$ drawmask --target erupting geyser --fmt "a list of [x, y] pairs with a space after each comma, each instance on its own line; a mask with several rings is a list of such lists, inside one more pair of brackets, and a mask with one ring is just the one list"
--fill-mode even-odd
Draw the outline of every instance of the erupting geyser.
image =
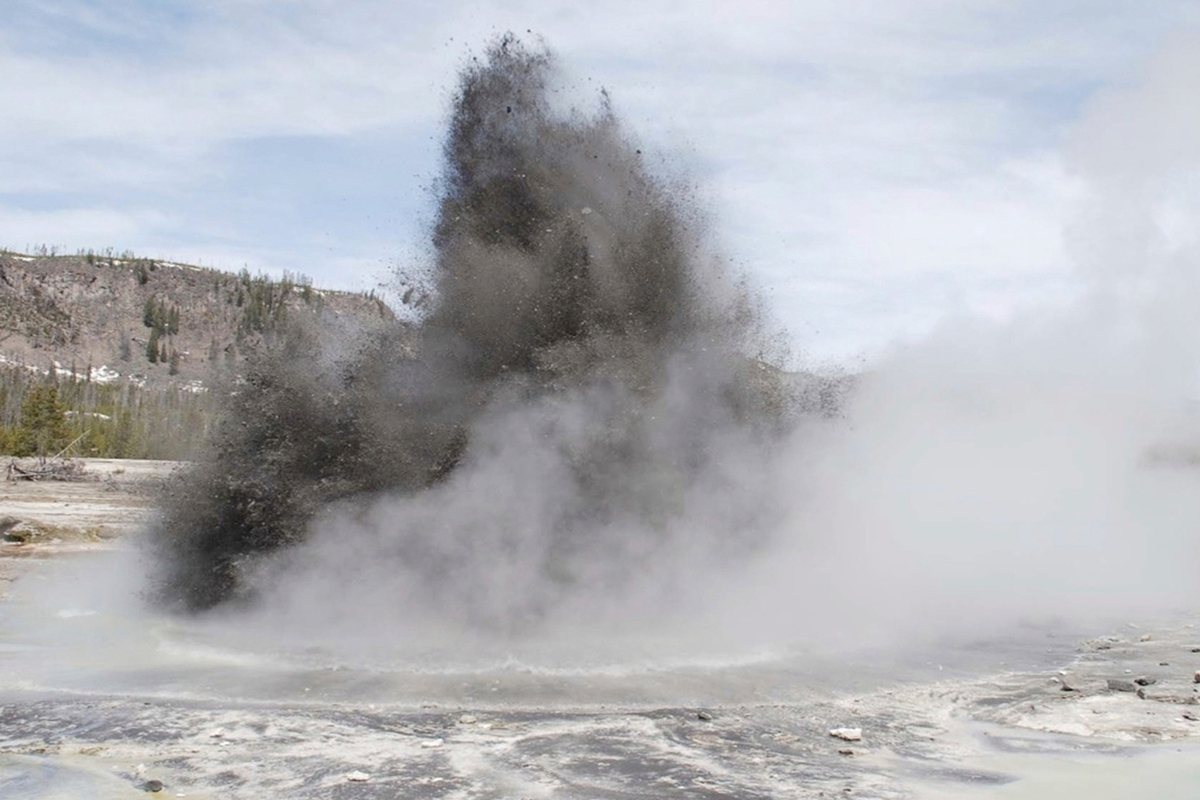
[[173, 485], [151, 538], [159, 599], [191, 612], [254, 596], [293, 567], [293, 552], [317, 535], [336, 536], [354, 571], [331, 581], [390, 581], [408, 589], [394, 596], [465, 624], [506, 629], [540, 620], [552, 609], [668, 581], [655, 565], [687, 558], [724, 558], [755, 546], [768, 510], [751, 489], [746, 465], [760, 460], [784, 420], [789, 400], [779, 372], [762, 360], [767, 344], [756, 304], [704, 248], [702, 227], [684, 192], [651, 175], [604, 98], [594, 115], [554, 106], [555, 59], [506, 35], [463, 72], [447, 134], [426, 312], [417, 323], [382, 323], [371, 329], [346, 330], [331, 323], [294, 325], [260, 353], [230, 398], [210, 457]]

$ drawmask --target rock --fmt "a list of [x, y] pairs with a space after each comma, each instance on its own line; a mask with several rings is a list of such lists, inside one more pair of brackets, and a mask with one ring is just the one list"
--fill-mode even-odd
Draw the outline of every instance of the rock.
[[705, 721], [709, 721], [713, 720], [713, 716], [710, 712], [706, 711], [699, 711], [696, 716], [698, 720]]
[[1200, 653], [1200, 647], [1192, 647], [1190, 651], [1190, 652], [1195, 653]]
[[467, 725], [475, 724], [477, 722], [477, 718], [473, 715], [469, 714], [464, 714], [460, 716], [459, 721], [460, 724]]
[[1200, 670], [1197, 670], [1193, 676], [1193, 683], [1200, 684]]
[[843, 740], [853, 742], [862, 740], [862, 728], [834, 728], [829, 731], [829, 736]]
[[854, 751], [849, 748], [842, 748], [838, 750], [838, 754], [845, 756], [850, 756], [854, 755]]
[[1144, 688], [1138, 688], [1136, 694], [1138, 698], [1143, 700], [1148, 699]]
[[1132, 681], [1139, 686], [1145, 687], [1157, 683], [1157, 679], [1155, 678], [1143, 676], [1139, 676]]
[[1130, 681], [1118, 679], [1107, 679], [1107, 688], [1112, 691], [1129, 692], [1131, 693], [1136, 691], [1137, 687]]
[[1148, 642], [1152, 640], [1151, 634], [1145, 634], [1139, 637], [1139, 642]]
[[25, 530], [9, 530], [5, 529], [3, 533], [3, 540], [8, 543], [23, 544], [29, 543], [33, 537], [31, 531]]
[[164, 789], [164, 785], [161, 781], [152, 779], [145, 782], [142, 786], [143, 790], [149, 793], [156, 793], [160, 792]]
[[370, 780], [370, 776], [366, 773], [361, 771], [356, 770], [348, 773], [345, 776], [346, 781], [351, 782], [366, 782]]
[[432, 739], [423, 740], [420, 746], [427, 749], [438, 748], [443, 745], [443, 739], [439, 738]]

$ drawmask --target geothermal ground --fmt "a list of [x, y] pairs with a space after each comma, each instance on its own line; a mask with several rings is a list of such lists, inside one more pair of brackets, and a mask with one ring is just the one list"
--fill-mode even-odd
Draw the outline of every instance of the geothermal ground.
[[109, 478], [85, 483], [4, 483], [0, 512], [27, 521], [42, 532], [27, 544], [5, 544], [0, 562], [11, 585], [0, 616], [0, 796], [7, 798], [133, 798], [158, 789], [158, 796], [202, 798], [788, 798], [831, 797], [898, 798], [1193, 797], [1200, 770], [1199, 637], [1195, 615], [1091, 638], [1084, 631], [1029, 628], [958, 644], [919, 644], [842, 654], [791, 651], [722, 658], [561, 667], [552, 655], [521, 652], [486, 661], [391, 662], [314, 647], [272, 645], [236, 634], [235, 622], [165, 619], [87, 600], [73, 589], [93, 574], [125, 570], [147, 504], [145, 488], [171, 465], [106, 462], [88, 468]]
[[[117, 538], [134, 531], [148, 518], [151, 490], [179, 466], [173, 462], [102, 459], [77, 459], [70, 463], [83, 469], [82, 480], [0, 480], [0, 520], [4, 520], [5, 534], [0, 543], [0, 596], [6, 595], [12, 581], [28, 567], [27, 559], [37, 560], [111, 546]], [[39, 465], [27, 459], [13, 463], [31, 469]]]

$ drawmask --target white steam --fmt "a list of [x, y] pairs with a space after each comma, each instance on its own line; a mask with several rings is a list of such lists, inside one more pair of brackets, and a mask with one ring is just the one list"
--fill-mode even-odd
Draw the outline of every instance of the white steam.
[[[322, 628], [346, 637], [478, 627], [478, 608], [494, 609], [499, 637], [519, 637], [531, 597], [541, 617], [536, 629], [544, 637], [638, 631], [712, 641], [863, 641], [877, 637], [954, 631], [977, 634], [1022, 620], [1109, 618], [1167, 611], [1200, 597], [1200, 468], [1200, 415], [1196, 410], [1200, 323], [1200, 171], [1200, 45], [1181, 39], [1150, 64], [1140, 85], [1104, 95], [1087, 111], [1065, 154], [1082, 187], [1079, 215], [1066, 231], [1086, 290], [1073, 308], [1029, 312], [1004, 322], [959, 318], [860, 377], [848, 407], [836, 421], [805, 417], [787, 439], [766, 452], [733, 429], [712, 435], [701, 479], [686, 487], [654, 485], [653, 469], [635, 473], [647, 492], [676, 495], [672, 515], [649, 527], [645, 515], [616, 513], [597, 523], [608, 532], [570, 545], [542, 533], [577, 502], [565, 462], [611, 420], [613, 387], [598, 386], [531, 404], [500, 405], [475, 425], [472, 461], [431, 491], [344, 505], [323, 516], [310, 543], [263, 569], [268, 618], [291, 619], [309, 635]], [[666, 453], [677, 449], [672, 404], [694, 401], [688, 381], [679, 376], [643, 421], [642, 434]], [[445, 570], [440, 585], [406, 573], [412, 563]], [[768, 534], [758, 549], [734, 535], [749, 525]], [[570, 591], [545, 578], [546, 565], [561, 569]], [[439, 550], [411, 558], [408, 542]]]
[[[636, 440], [649, 453], [696, 456], [680, 438], [696, 426], [673, 424], [683, 416], [695, 421], [702, 353], [681, 353], [654, 405], [634, 421], [615, 418], [632, 407], [619, 384], [598, 383], [531, 401], [497, 402], [472, 425], [470, 459], [427, 491], [351, 499], [319, 516], [305, 545], [266, 557], [255, 572], [264, 591], [256, 615], [228, 612], [243, 625], [309, 642], [378, 643], [415, 651], [537, 639], [574, 643], [607, 640], [619, 655], [623, 641], [657, 639], [664, 647], [809, 642], [855, 645], [885, 637], [986, 632], [1024, 620], [1130, 617], [1167, 611], [1200, 600], [1200, 471], [1200, 416], [1196, 405], [1200, 342], [1200, 102], [1200, 42], [1179, 40], [1149, 66], [1140, 84], [1100, 97], [1079, 124], [1065, 155], [1082, 186], [1080, 212], [1066, 231], [1086, 289], [1073, 308], [1032, 311], [1004, 322], [959, 318], [859, 377], [847, 406], [835, 420], [808, 416], [771, 448], [717, 414], [706, 428], [696, 479], [683, 486], [670, 483], [679, 471], [639, 465], [622, 497], [654, 496], [664, 515], [614, 512], [586, 523], [574, 539], [549, 530], [583, 503], [568, 464], [614, 425], [638, 425]], [[142, 588], [127, 575], [102, 582]], [[89, 592], [77, 605], [101, 605]]]
[[843, 425], [796, 441], [794, 475], [804, 499], [794, 505], [786, 537], [788, 556], [776, 559], [754, 606], [801, 609], [795, 630], [839, 631], [850, 638], [867, 632], [982, 631], [1020, 619], [1110, 619], [1183, 607], [1200, 597], [1200, 469], [1200, 371], [1200, 103], [1200, 48], [1194, 38], [1175, 42], [1149, 65], [1139, 85], [1102, 95], [1089, 109], [1071, 138], [1066, 159], [1081, 183], [1079, 213], [1066, 232], [1085, 288], [1072, 309], [1031, 311], [1003, 323], [957, 318], [919, 345], [904, 348], [864, 378]]

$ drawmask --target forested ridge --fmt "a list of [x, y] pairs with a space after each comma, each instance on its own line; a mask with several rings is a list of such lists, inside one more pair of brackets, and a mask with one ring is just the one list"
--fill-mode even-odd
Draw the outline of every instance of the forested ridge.
[[213, 425], [214, 394], [228, 390], [255, 349], [293, 317], [391, 318], [392, 312], [373, 292], [353, 293], [318, 290], [306, 276], [286, 273], [279, 279], [245, 270], [235, 273], [115, 253], [87, 251], [65, 256], [43, 247], [33, 254], [0, 251], [0, 454], [52, 456], [67, 448], [67, 455], [122, 458], [186, 459], [197, 453]]

